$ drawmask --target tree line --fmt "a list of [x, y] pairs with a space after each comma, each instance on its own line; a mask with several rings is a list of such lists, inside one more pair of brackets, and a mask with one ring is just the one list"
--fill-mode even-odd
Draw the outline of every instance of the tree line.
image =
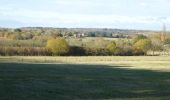
[[[150, 51], [159, 51], [163, 50], [163, 46], [160, 41], [160, 43], [153, 42], [153, 40], [152, 40], [146, 36], [142, 35], [137, 35], [134, 39], [129, 42], [130, 41], [123, 41], [125, 40], [120, 41], [106, 40], [102, 38], [97, 38], [93, 41], [91, 41], [87, 43], [89, 45], [79, 46], [70, 46], [68, 42], [63, 38], [62, 37], [52, 38], [48, 39], [48, 40], [45, 47], [21, 47], [5, 46], [1, 46], [0, 49], [0, 55], [5, 56], [132, 56], [147, 55], [147, 52]], [[167, 43], [168, 42], [169, 44], [169, 40], [168, 38], [165, 42]]]
[[[121, 33], [124, 33], [124, 31], [118, 30], [104, 29], [100, 30], [94, 29], [62, 29], [34, 28], [26, 28], [24, 29], [0, 29], [0, 55], [5, 56], [13, 56], [17, 55], [22, 56], [112, 56], [126, 56], [151, 55], [155, 55], [157, 51], [158, 52], [166, 51], [170, 51], [170, 36], [166, 35], [166, 37], [158, 32], [157, 34], [144, 34], [146, 35], [138, 34], [139, 35], [133, 34], [128, 34], [128, 36], [126, 36], [127, 34], [122, 35]], [[84, 42], [85, 37], [81, 37], [75, 38], [74, 35], [76, 36], [83, 35], [79, 33], [87, 33], [89, 37], [94, 37], [94, 39], [93, 40], [89, 40]], [[102, 37], [112, 37], [113, 40], [110, 40], [105, 39]], [[117, 34], [111, 34], [116, 30]], [[153, 53], [148, 54], [148, 51], [150, 51]], [[115, 38], [113, 39], [113, 35], [114, 35]]]

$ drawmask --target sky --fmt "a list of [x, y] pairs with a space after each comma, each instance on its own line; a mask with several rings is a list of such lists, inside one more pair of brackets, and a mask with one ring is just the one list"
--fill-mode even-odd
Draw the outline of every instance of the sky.
[[165, 23], [167, 30], [170, 30], [170, 0], [0, 0], [0, 27], [16, 28], [21, 27], [47, 27], [70, 28], [108, 28], [127, 29], [131, 29], [152, 30], [161, 30]]

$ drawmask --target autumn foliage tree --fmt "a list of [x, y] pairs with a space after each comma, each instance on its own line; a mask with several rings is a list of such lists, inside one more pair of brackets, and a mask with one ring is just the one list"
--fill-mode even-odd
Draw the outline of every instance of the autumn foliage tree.
[[134, 44], [134, 48], [138, 50], [142, 50], [145, 54], [146, 56], [147, 51], [151, 49], [152, 48], [152, 44], [151, 40], [147, 39], [142, 39], [138, 41]]
[[107, 48], [110, 54], [113, 55], [114, 55], [114, 54], [116, 50], [116, 43], [113, 41], [109, 43], [106, 48]]
[[51, 39], [47, 41], [47, 46], [46, 47], [52, 51], [53, 55], [64, 55], [68, 53], [69, 51], [69, 46], [65, 39], [61, 38], [57, 38], [55, 39]]

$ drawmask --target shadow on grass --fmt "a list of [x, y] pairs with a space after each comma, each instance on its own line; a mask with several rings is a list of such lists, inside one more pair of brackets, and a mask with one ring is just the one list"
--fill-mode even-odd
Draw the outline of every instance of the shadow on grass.
[[146, 70], [137, 70], [123, 69], [118, 66], [96, 65], [85, 65], [63, 64], [30, 64], [0, 63], [0, 100], [39, 100], [74, 99], [109, 99], [120, 98], [124, 99], [139, 98], [145, 99], [149, 98], [153, 99], [154, 98], [170, 99], [169, 95], [170, 93], [170, 73], [166, 72], [157, 72]]

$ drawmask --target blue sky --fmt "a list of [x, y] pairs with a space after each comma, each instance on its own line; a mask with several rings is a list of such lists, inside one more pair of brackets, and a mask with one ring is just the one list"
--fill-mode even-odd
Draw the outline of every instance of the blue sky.
[[138, 29], [157, 30], [161, 30], [164, 22], [168, 30], [170, 30], [170, 0], [0, 0], [0, 27], [25, 27], [29, 26], [34, 27], [34, 26], [47, 27], [59, 27], [78, 28], [76, 27], [85, 28], [110, 28], [133, 29]]

